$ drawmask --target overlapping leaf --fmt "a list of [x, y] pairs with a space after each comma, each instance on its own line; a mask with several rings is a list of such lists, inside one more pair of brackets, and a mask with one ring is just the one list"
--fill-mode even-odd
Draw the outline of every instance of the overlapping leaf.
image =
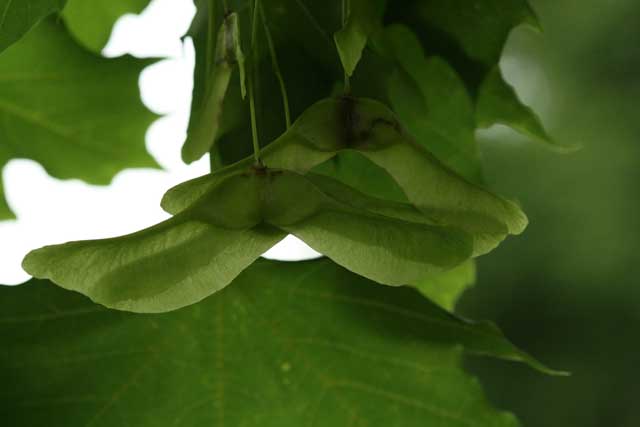
[[514, 88], [505, 81], [498, 66], [496, 66], [489, 73], [479, 89], [476, 116], [478, 126], [482, 128], [488, 128], [496, 124], [504, 124], [533, 139], [549, 144], [553, 148], [562, 152], [574, 151], [579, 147], [558, 144], [546, 131], [536, 114], [528, 107], [519, 102]]
[[474, 108], [464, 83], [453, 69], [440, 57], [426, 57], [418, 39], [407, 27], [397, 25], [386, 28], [382, 41], [386, 54], [393, 57], [398, 67], [389, 82], [389, 97], [393, 108], [410, 133], [442, 162], [461, 175], [473, 182], [481, 182], [481, 168], [475, 136]]
[[196, 302], [221, 289], [263, 253], [289, 233], [296, 235], [313, 247], [349, 269], [384, 284], [399, 285], [415, 282], [430, 274], [450, 269], [472, 256], [473, 238], [463, 231], [437, 225], [411, 206], [368, 197], [327, 177], [304, 176], [281, 170], [263, 170], [252, 168], [224, 178], [191, 206], [171, 219], [141, 232], [119, 238], [71, 243], [43, 248], [32, 252], [25, 259], [23, 268], [36, 277], [50, 279], [65, 288], [81, 292], [97, 302], [112, 308], [141, 312], [169, 311]]
[[0, 352], [0, 383], [9, 384], [0, 401], [0, 418], [11, 425], [110, 426], [127, 422], [142, 427], [163, 424], [179, 426], [214, 425], [272, 426], [279, 427], [307, 425], [330, 426], [347, 424], [351, 419], [358, 425], [398, 424], [405, 426], [441, 425], [516, 426], [515, 417], [491, 409], [477, 383], [460, 369], [460, 346], [471, 352], [540, 365], [507, 341], [493, 325], [457, 319], [408, 288], [380, 287], [325, 260], [297, 263], [260, 261], [241, 274], [227, 289], [201, 303], [164, 315], [137, 315], [103, 309], [77, 294], [66, 292], [44, 281], [33, 281], [21, 287], [0, 289], [0, 336], [12, 342]]
[[149, 0], [66, 0], [67, 4], [63, 11], [63, 17], [71, 34], [84, 46], [89, 49], [99, 53], [104, 47], [109, 39], [114, 24], [118, 18], [125, 14], [132, 13], [136, 14], [141, 12], [149, 4]]
[[[150, 62], [127, 57], [112, 59], [100, 58], [77, 45], [68, 34], [63, 24], [54, 18], [44, 21], [24, 38], [0, 55], [0, 118], [4, 124], [0, 132], [0, 168], [11, 158], [28, 158], [40, 162], [51, 175], [61, 178], [79, 178], [94, 184], [107, 184], [118, 171], [128, 167], [155, 167], [156, 163], [146, 152], [144, 144], [145, 131], [155, 116], [144, 108], [139, 98], [138, 81], [139, 71]], [[8, 210], [0, 209], [0, 219], [10, 218]]]
[[65, 5], [66, 0], [0, 0], [0, 53], [24, 36], [28, 31], [39, 23], [44, 18], [57, 11], [61, 11]]
[[[480, 0], [470, 4], [463, 0], [442, 1], [438, 0], [406, 0], [393, 9], [389, 9], [391, 21], [407, 24], [418, 34], [427, 53], [441, 57], [454, 67], [465, 80], [470, 91], [476, 101], [478, 127], [496, 123], [504, 124], [535, 139], [555, 146], [554, 142], [541, 127], [539, 119], [532, 110], [522, 104], [517, 95], [505, 81], [497, 70], [504, 46], [511, 31], [522, 24], [535, 28], [540, 28], [534, 12], [526, 0]], [[516, 117], [508, 112], [518, 111]], [[492, 96], [498, 91], [499, 97]]]
[[[305, 49], [294, 53], [315, 66], [304, 69], [305, 76], [311, 79], [331, 77], [336, 84], [342, 77], [335, 67], [335, 57], [341, 58], [346, 71], [352, 73], [361, 57], [366, 41], [375, 33], [380, 33], [382, 11], [385, 10], [385, 23], [407, 25], [417, 33], [428, 56], [423, 62], [422, 55], [404, 55], [403, 72], [415, 75], [419, 70], [428, 70], [428, 75], [420, 78], [419, 87], [428, 91], [426, 99], [415, 103], [415, 87], [399, 84], [397, 74], [392, 80], [391, 99], [387, 99], [387, 91], [381, 92], [370, 83], [376, 78], [354, 74], [355, 81], [369, 84], [365, 94], [381, 100], [389, 100], [405, 125], [442, 161], [453, 160], [450, 166], [474, 182], [481, 178], [478, 166], [472, 164], [477, 151], [473, 139], [475, 117], [469, 117], [469, 107], [477, 113], [478, 126], [487, 126], [487, 119], [505, 124], [521, 131], [523, 122], [540, 123], [535, 114], [521, 103], [513, 91], [496, 100], [481, 100], [480, 96], [499, 87], [489, 73], [498, 65], [505, 41], [512, 29], [522, 24], [537, 26], [535, 15], [526, 0], [480, 0], [472, 8], [464, 2], [420, 1], [408, 0], [388, 6], [384, 1], [368, 2], [344, 2], [348, 10], [346, 26], [338, 26], [340, 4], [331, 7], [291, 0], [279, 0], [264, 6], [273, 33], [277, 51], [289, 50], [297, 42]], [[206, 77], [207, 55], [211, 55], [207, 46], [207, 3], [198, 2], [199, 11], [190, 34], [196, 39], [196, 64], [192, 121], [199, 120]], [[251, 146], [248, 115], [236, 95], [224, 99], [224, 126], [219, 135], [229, 134], [227, 146], [233, 145], [234, 150], [248, 154]], [[273, 127], [271, 113], [282, 109], [279, 97], [271, 95], [261, 98], [262, 109], [271, 115], [259, 120], [262, 129]], [[317, 83], [294, 88], [288, 92], [294, 98], [300, 93], [320, 87]], [[335, 33], [338, 55], [329, 51], [326, 38]], [[446, 102], [439, 90], [454, 93], [455, 106]], [[541, 127], [534, 134], [537, 139], [552, 142]], [[361, 74], [382, 73], [381, 79], [388, 70], [374, 68], [364, 69]], [[231, 10], [247, 10], [246, 5], [241, 2], [230, 2]], [[503, 113], [518, 108], [520, 116], [516, 118]], [[429, 107], [429, 117], [425, 122], [422, 110]], [[456, 73], [466, 82], [467, 95]], [[266, 46], [261, 47], [259, 54], [266, 55]], [[272, 132], [267, 132], [269, 141], [275, 137]], [[209, 115], [209, 121], [217, 121], [216, 116]], [[219, 8], [213, 16], [220, 16], [222, 12]], [[464, 114], [452, 113], [456, 107]], [[529, 126], [526, 130], [529, 135], [534, 128]], [[508, 85], [500, 78], [500, 86]], [[307, 102], [302, 109], [312, 105]], [[259, 74], [266, 74], [266, 67]], [[400, 48], [412, 48], [401, 44]], [[290, 73], [285, 80], [293, 78]], [[223, 160], [218, 164], [230, 163]]]
[[[465, 0], [407, 0], [398, 4], [391, 13], [401, 15], [403, 19], [420, 27], [423, 34], [432, 34], [432, 41], [428, 45], [431, 51], [438, 51], [449, 57], [462, 54], [469, 60], [488, 68], [498, 63], [505, 43], [512, 30], [519, 25], [526, 24], [537, 28], [539, 25], [535, 13], [526, 0], [478, 0], [471, 4]], [[428, 38], [424, 37], [426, 43]]]

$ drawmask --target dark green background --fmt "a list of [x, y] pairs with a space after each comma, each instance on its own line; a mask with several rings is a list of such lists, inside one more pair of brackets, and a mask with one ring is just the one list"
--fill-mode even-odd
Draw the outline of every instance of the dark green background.
[[640, 291], [637, 285], [639, 274], [640, 201], [638, 187], [640, 180], [640, 3], [636, 0], [532, 0], [544, 28], [542, 35], [520, 28], [511, 37], [504, 64], [512, 80], [541, 115], [553, 136], [562, 142], [583, 144], [582, 151], [569, 155], [554, 154], [506, 132], [491, 132], [483, 137], [482, 148], [488, 182], [495, 188], [520, 200], [532, 223], [523, 236], [510, 240], [479, 263], [479, 279], [476, 288], [466, 294], [459, 307], [462, 314], [496, 320], [515, 341], [552, 366], [574, 372], [571, 378], [544, 377], [523, 367], [476, 359], [468, 361], [470, 368], [480, 376], [493, 402], [518, 414], [525, 426], [632, 427], [640, 426]]

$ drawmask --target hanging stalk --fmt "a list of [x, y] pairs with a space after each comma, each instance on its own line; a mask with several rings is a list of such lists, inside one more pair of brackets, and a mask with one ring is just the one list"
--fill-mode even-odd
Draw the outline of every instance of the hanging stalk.
[[249, 71], [248, 86], [250, 110], [251, 121], [252, 139], [255, 161], [257, 165], [262, 165], [260, 154], [260, 148], [257, 127], [254, 86], [257, 68], [258, 59], [257, 56], [257, 23], [259, 18], [258, 13], [260, 5], [259, 0], [253, 0], [252, 21], [251, 44], [251, 66]]
[[[205, 94], [209, 93], [211, 82], [211, 71], [214, 59], [214, 45], [216, 22], [216, 0], [208, 0], [208, 24], [207, 33], [206, 56], [205, 92]], [[210, 172], [213, 172], [221, 167], [219, 160], [219, 151], [214, 143], [209, 151]]]
[[[350, 0], [342, 0], [342, 23], [343, 29], [347, 24], [348, 17], [350, 13]], [[348, 95], [351, 91], [350, 77], [345, 69], [344, 74], [344, 93]]]
[[286, 129], [289, 129], [291, 125], [291, 120], [289, 103], [287, 89], [282, 75], [277, 56], [273, 40], [267, 21], [264, 9], [260, 3], [259, 11], [264, 28], [269, 51], [272, 61], [273, 70], [279, 83], [285, 116]]
[[210, 77], [214, 54], [214, 41], [215, 35], [216, 17], [215, 0], [209, 0], [208, 5], [208, 19], [206, 51], [205, 56], [206, 54], [205, 62], [206, 60], [206, 74], [205, 93], [207, 93], [209, 88], [210, 82]]

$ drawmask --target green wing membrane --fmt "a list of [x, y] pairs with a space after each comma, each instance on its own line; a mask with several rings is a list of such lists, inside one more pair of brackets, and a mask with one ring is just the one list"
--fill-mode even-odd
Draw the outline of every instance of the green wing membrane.
[[[438, 161], [433, 155], [402, 130], [394, 114], [382, 104], [374, 100], [347, 98], [337, 98], [322, 100], [308, 109], [284, 135], [268, 146], [263, 152], [264, 163], [269, 167], [293, 170], [304, 173], [334, 157], [341, 152], [352, 151], [357, 152], [386, 171], [395, 181], [413, 205], [436, 224], [458, 228], [474, 235], [476, 242], [474, 253], [478, 255], [488, 252], [508, 235], [521, 233], [527, 225], [527, 218], [518, 205], [464, 179]], [[180, 185], [170, 190], [163, 199], [162, 205], [170, 214], [179, 212], [203, 194], [223, 176], [247, 165], [251, 160], [247, 159], [212, 175], [199, 178]]]
[[409, 205], [375, 199], [350, 189], [328, 177], [315, 176], [309, 178], [290, 171], [251, 168], [229, 175], [210, 188], [188, 208], [166, 221], [148, 229], [123, 237], [50, 246], [32, 252], [24, 259], [24, 268], [36, 277], [50, 279], [62, 287], [80, 292], [108, 307], [138, 312], [170, 311], [198, 301], [224, 287], [263, 253], [289, 233], [294, 234], [341, 265], [363, 276], [387, 285], [401, 285], [415, 282], [428, 275], [449, 270], [473, 255], [473, 236], [459, 229], [439, 225]]

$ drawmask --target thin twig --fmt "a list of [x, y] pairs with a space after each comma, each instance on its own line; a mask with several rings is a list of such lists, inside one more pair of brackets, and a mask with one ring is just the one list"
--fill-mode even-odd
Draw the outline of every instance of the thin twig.
[[296, 4], [298, 5], [312, 25], [329, 43], [333, 43], [331, 37], [325, 31], [319, 23], [312, 14], [305, 4], [300, 0], [295, 0]]
[[261, 165], [260, 148], [258, 136], [256, 114], [254, 88], [254, 84], [257, 68], [257, 22], [259, 18], [258, 13], [260, 5], [259, 0], [253, 0], [252, 22], [251, 45], [251, 53], [250, 74], [248, 80], [249, 99], [251, 120], [252, 140], [256, 164]]
[[[350, 0], [342, 0], [342, 23], [343, 29], [347, 25], [347, 21], [350, 13]], [[348, 95], [351, 91], [350, 77], [345, 69], [344, 74], [344, 93]]]
[[291, 126], [291, 120], [289, 103], [287, 89], [281, 72], [272, 36], [266, 19], [266, 15], [263, 7], [260, 4], [260, 13], [264, 27], [267, 42], [272, 62], [274, 72], [279, 83], [284, 108], [286, 127], [288, 130]]

